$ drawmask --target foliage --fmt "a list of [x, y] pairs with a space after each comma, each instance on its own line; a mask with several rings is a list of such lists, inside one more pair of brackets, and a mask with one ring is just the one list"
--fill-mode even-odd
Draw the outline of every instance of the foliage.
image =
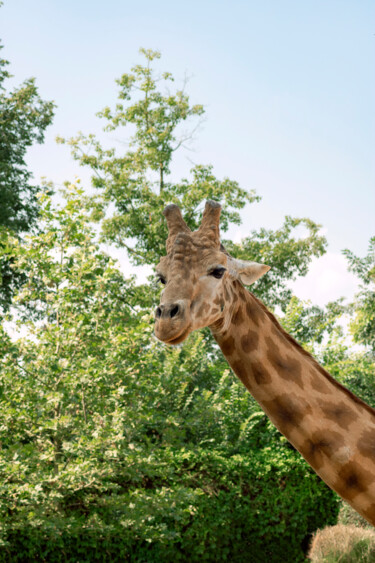
[[61, 502], [71, 500], [69, 509], [45, 513], [40, 504], [44, 499], [43, 491], [31, 486], [33, 495], [25, 495], [8, 536], [4, 535], [4, 556], [16, 561], [30, 560], [39, 548], [46, 561], [75, 561], [84, 555], [85, 560], [173, 561], [247, 561], [249, 551], [255, 561], [268, 560], [272, 562], [304, 561], [303, 546], [312, 530], [326, 522], [335, 522], [336, 506], [332, 494], [323, 487], [316, 476], [306, 472], [302, 462], [295, 459], [293, 455], [273, 455], [271, 461], [268, 452], [254, 453], [252, 457], [234, 456], [228, 458], [196, 447], [195, 451], [184, 449], [155, 448], [144, 460], [137, 450], [131, 455], [120, 452], [117, 467], [110, 481], [104, 481], [99, 494], [92, 485], [80, 494], [64, 498], [64, 489], [60, 494]]
[[324, 338], [328, 337], [330, 343], [333, 336], [342, 336], [342, 328], [337, 323], [338, 319], [341, 317], [345, 310], [341, 299], [337, 301], [329, 303], [323, 308], [304, 302], [293, 296], [290, 300], [286, 308], [285, 314], [281, 320], [284, 328], [290, 334], [300, 343], [312, 347], [317, 344], [322, 344]]
[[351, 328], [354, 341], [369, 347], [373, 355], [375, 355], [375, 264], [375, 237], [371, 237], [369, 245], [369, 250], [367, 256], [361, 259], [348, 250], [344, 251], [349, 263], [349, 270], [355, 273], [361, 281], [361, 287], [354, 304], [355, 317], [351, 324]]
[[354, 393], [375, 409], [375, 363], [373, 358], [364, 352], [355, 352], [349, 347], [341, 342], [331, 342], [322, 352], [322, 362], [331, 374]]
[[[191, 229], [197, 228], [202, 214], [202, 202], [205, 197], [223, 201], [223, 229], [227, 230], [229, 222], [239, 223], [240, 219], [237, 210], [243, 208], [245, 203], [258, 200], [255, 193], [241, 189], [237, 183], [226, 178], [222, 181], [215, 178], [211, 166], [195, 166], [192, 171], [193, 181], [184, 180], [176, 184], [165, 181], [169, 173], [174, 152], [188, 141], [192, 134], [179, 131], [180, 125], [190, 117], [201, 116], [204, 111], [201, 105], [190, 106], [188, 97], [182, 89], [173, 94], [168, 91], [163, 95], [158, 88], [160, 82], [167, 85], [175, 80], [168, 71], [156, 77], [150, 64], [161, 55], [155, 51], [140, 49], [146, 60], [146, 66], [136, 65], [131, 72], [122, 76], [117, 82], [120, 87], [119, 102], [113, 111], [107, 107], [97, 115], [109, 122], [104, 129], [112, 131], [125, 126], [133, 126], [134, 133], [129, 142], [129, 151], [119, 156], [113, 148], [105, 150], [93, 135], [85, 136], [81, 135], [69, 141], [74, 157], [94, 171], [93, 185], [100, 190], [101, 197], [95, 200], [95, 215], [99, 217], [110, 202], [114, 203], [116, 212], [103, 221], [103, 232], [104, 238], [128, 249], [130, 258], [137, 264], [154, 264], [164, 252], [167, 231], [165, 223], [162, 219], [162, 211], [167, 203], [174, 202], [179, 204]], [[125, 107], [124, 102], [134, 102]]]
[[[204, 110], [201, 105], [190, 106], [189, 99], [182, 89], [173, 95], [169, 92], [161, 93], [162, 83], [174, 81], [169, 72], [156, 77], [150, 64], [161, 56], [158, 52], [141, 50], [146, 59], [147, 66], [138, 65], [118, 80], [120, 101], [113, 110], [106, 108], [98, 115], [107, 120], [106, 129], [111, 131], [131, 126], [134, 132], [129, 143], [129, 149], [124, 155], [118, 155], [114, 148], [104, 149], [99, 141], [92, 135], [87, 136], [79, 135], [69, 141], [73, 155], [82, 165], [90, 167], [94, 173], [92, 180], [100, 195], [93, 201], [94, 217], [98, 219], [106, 215], [102, 223], [102, 231], [104, 239], [127, 249], [130, 259], [136, 264], [155, 264], [165, 252], [165, 241], [167, 237], [166, 223], [162, 219], [162, 212], [166, 204], [173, 202], [179, 205], [187, 223], [192, 230], [197, 229], [201, 220], [204, 199], [210, 198], [222, 203], [221, 230], [225, 233], [231, 223], [240, 224], [239, 211], [247, 204], [260, 200], [253, 190], [245, 190], [235, 181], [228, 178], [221, 180], [216, 177], [211, 166], [197, 165], [191, 169], [191, 179], [183, 179], [179, 182], [167, 181], [174, 152], [190, 138], [189, 132], [178, 135], [180, 125], [190, 117], [201, 116]], [[253, 232], [238, 246], [227, 241], [228, 249], [234, 256], [269, 263], [272, 267], [271, 272], [258, 283], [256, 291], [271, 306], [279, 305], [284, 309], [292, 294], [286, 283], [299, 275], [305, 275], [312, 257], [323, 255], [327, 241], [319, 234], [319, 226], [309, 219], [299, 219], [287, 217], [283, 226], [275, 231], [262, 230], [258, 233]], [[302, 227], [308, 235], [296, 238], [296, 231]], [[115, 212], [111, 214], [108, 207], [110, 203], [114, 204]]]
[[169, 349], [152, 339], [152, 322], [146, 290], [123, 276], [95, 240], [95, 231], [84, 208], [81, 188], [71, 185], [66, 191], [67, 204], [55, 210], [48, 195], [41, 195], [41, 232], [25, 236], [25, 240], [10, 239], [15, 266], [29, 279], [17, 296], [7, 322], [23, 331], [12, 339], [2, 330], [0, 349], [0, 438], [3, 450], [0, 465], [0, 517], [3, 560], [74, 561], [78, 559], [147, 561], [224, 560], [244, 561], [244, 554], [250, 552], [273, 561], [302, 560], [307, 537], [319, 526], [336, 521], [337, 499], [277, 432], [273, 431], [246, 390], [236, 382], [204, 333], [194, 334], [183, 348]]
[[38, 215], [38, 207], [36, 195], [39, 188], [31, 183], [31, 174], [27, 169], [25, 159], [27, 149], [35, 143], [42, 143], [44, 138], [44, 131], [52, 121], [54, 104], [50, 102], [43, 101], [40, 97], [34, 79], [28, 79], [19, 86], [8, 93], [4, 85], [7, 79], [11, 76], [7, 70], [8, 61], [0, 58], [0, 278], [1, 282], [0, 295], [0, 309], [6, 309], [15, 290], [24, 280], [11, 267], [7, 253], [6, 233], [10, 231], [18, 234], [28, 231], [35, 225]]
[[27, 170], [25, 161], [26, 149], [36, 142], [41, 144], [44, 139], [44, 131], [52, 121], [54, 104], [50, 102], [43, 101], [40, 97], [34, 79], [29, 79], [10, 92], [6, 92], [4, 85], [6, 79], [11, 76], [5, 68], [9, 63], [1, 58], [0, 63], [0, 127], [1, 131], [0, 144], [0, 191], [1, 195], [0, 218], [0, 225], [8, 228], [17, 233], [27, 231], [35, 222], [38, 212], [36, 197], [37, 187], [29, 184], [31, 174]]
[[[228, 241], [224, 243], [228, 251], [237, 258], [257, 261], [270, 265], [272, 269], [262, 279], [262, 283], [254, 287], [254, 291], [260, 298], [264, 299], [268, 307], [274, 307], [278, 306], [284, 311], [292, 296], [292, 292], [286, 282], [293, 280], [300, 275], [306, 275], [312, 257], [318, 257], [325, 253], [326, 239], [318, 233], [321, 226], [306, 218], [301, 219], [286, 217], [284, 224], [281, 228], [274, 231], [262, 228], [259, 232], [251, 231], [250, 235], [241, 241], [239, 246]], [[295, 238], [293, 231], [297, 229], [302, 226], [308, 235]]]

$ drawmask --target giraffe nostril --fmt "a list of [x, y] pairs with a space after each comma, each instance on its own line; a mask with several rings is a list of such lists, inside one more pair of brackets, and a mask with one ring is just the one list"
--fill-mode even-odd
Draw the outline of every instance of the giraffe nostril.
[[162, 311], [160, 307], [157, 307], [156, 310], [155, 314], [156, 318], [160, 318], [161, 317]]
[[170, 313], [170, 317], [172, 318], [176, 316], [179, 312], [179, 307], [180, 306], [176, 305], [171, 309]]

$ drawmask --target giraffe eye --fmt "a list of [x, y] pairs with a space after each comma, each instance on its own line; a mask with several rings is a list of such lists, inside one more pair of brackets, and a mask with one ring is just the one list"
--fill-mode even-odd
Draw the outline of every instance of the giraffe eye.
[[212, 270], [209, 275], [211, 275], [217, 279], [221, 279], [226, 271], [226, 268], [222, 267], [217, 267]]
[[165, 277], [159, 274], [157, 280], [158, 278], [158, 281], [164, 285], [167, 283]]

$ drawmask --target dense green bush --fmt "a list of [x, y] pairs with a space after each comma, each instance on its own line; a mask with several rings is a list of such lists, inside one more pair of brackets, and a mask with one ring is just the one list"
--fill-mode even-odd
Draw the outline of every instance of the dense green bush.
[[63, 499], [58, 511], [47, 510], [38, 504], [36, 493], [33, 506], [29, 499], [7, 516], [3, 515], [3, 538], [2, 561], [111, 561], [126, 560], [138, 562], [193, 561], [264, 561], [285, 563], [303, 561], [310, 534], [318, 527], [335, 522], [338, 506], [334, 496], [292, 451], [273, 453], [269, 451], [253, 452], [247, 456], [237, 455], [227, 458], [217, 453], [198, 449], [190, 450], [184, 449], [157, 448], [150, 450], [148, 460], [135, 457], [121, 460], [117, 470], [108, 483], [103, 482], [104, 491], [100, 494], [92, 487]]

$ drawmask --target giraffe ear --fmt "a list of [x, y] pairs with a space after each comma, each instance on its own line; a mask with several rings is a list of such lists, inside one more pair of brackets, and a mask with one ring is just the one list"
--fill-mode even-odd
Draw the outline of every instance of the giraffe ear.
[[244, 285], [250, 285], [270, 270], [270, 266], [254, 262], [238, 260], [230, 257], [230, 270], [234, 271], [237, 276]]

